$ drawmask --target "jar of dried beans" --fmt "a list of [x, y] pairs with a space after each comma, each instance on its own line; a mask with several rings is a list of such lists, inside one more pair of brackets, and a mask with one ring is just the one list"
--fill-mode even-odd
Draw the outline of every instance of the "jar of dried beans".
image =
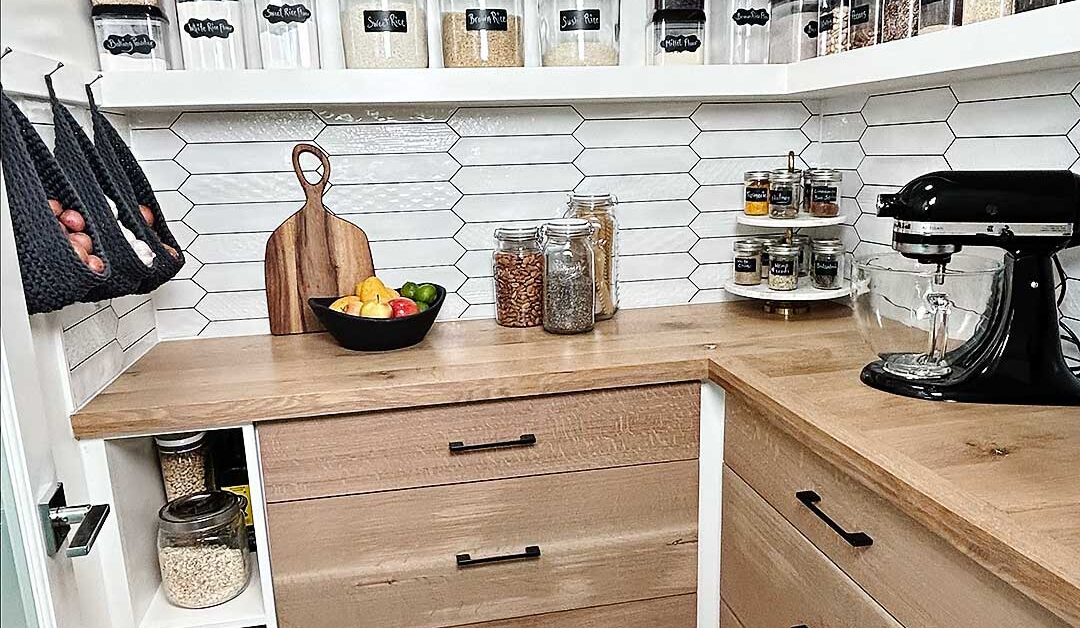
[[833, 217], [839, 215], [839, 190], [842, 180], [842, 173], [838, 170], [819, 169], [812, 172], [809, 176], [809, 196], [807, 203], [810, 215], [817, 217]]
[[167, 502], [183, 496], [208, 490], [213, 488], [212, 470], [206, 432], [180, 433], [155, 436], [155, 440]]
[[917, 34], [919, 9], [919, 0], [883, 0], [881, 32], [881, 42], [895, 41], [911, 37]]
[[543, 262], [543, 256], [540, 246], [538, 229], [534, 227], [518, 228], [505, 227], [495, 230], [496, 248], [493, 254], [493, 272], [495, 291], [496, 322], [500, 325], [510, 327], [532, 327], [542, 324]]
[[733, 275], [734, 283], [738, 285], [758, 285], [761, 281], [761, 266], [762, 244], [758, 241], [751, 239], [745, 239], [734, 242], [734, 266]]
[[618, 249], [618, 226], [615, 214], [617, 199], [611, 194], [592, 195], [571, 194], [565, 217], [586, 219], [593, 225], [592, 239], [594, 254], [594, 277], [596, 292], [596, 320], [610, 319], [618, 309], [618, 275], [617, 271]]
[[821, 0], [819, 16], [818, 57], [847, 50], [849, 42], [849, 18], [850, 9], [848, 0]]
[[766, 216], [769, 212], [769, 193], [770, 173], [766, 171], [747, 171], [744, 176], [744, 214], [752, 216]]
[[959, 0], [920, 0], [918, 34], [922, 35], [943, 30], [961, 25], [962, 11], [962, 5]]
[[444, 67], [503, 67], [524, 66], [523, 27], [524, 4], [522, 0], [441, 0]]
[[797, 289], [799, 273], [799, 247], [791, 244], [774, 244], [768, 248], [770, 265], [768, 281], [768, 287], [773, 290], [786, 291], [792, 291]]
[[769, 215], [773, 218], [792, 219], [797, 217], [799, 210], [798, 199], [802, 184], [801, 173], [780, 171], [771, 173], [770, 178], [769, 201]]
[[594, 227], [588, 220], [573, 218], [564, 218], [548, 222], [543, 228], [544, 239], [543, 324], [545, 331], [558, 334], [575, 334], [589, 331], [594, 328], [595, 318], [594, 252], [591, 236]]

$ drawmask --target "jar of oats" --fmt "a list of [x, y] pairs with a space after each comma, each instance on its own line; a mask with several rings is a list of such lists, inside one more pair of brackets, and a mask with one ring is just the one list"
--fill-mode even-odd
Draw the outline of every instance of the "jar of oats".
[[180, 433], [156, 436], [154, 440], [157, 450], [167, 502], [183, 496], [208, 490], [213, 488], [212, 473], [209, 450], [205, 431], [192, 433]]
[[493, 254], [493, 274], [495, 290], [496, 323], [508, 327], [532, 327], [542, 324], [543, 270], [543, 254], [540, 247], [539, 230], [535, 227], [502, 227], [495, 230], [496, 248]]
[[222, 491], [208, 491], [185, 496], [169, 502], [159, 510], [158, 541], [158, 558], [163, 590], [170, 604], [184, 608], [205, 608], [218, 605], [233, 599], [246, 588], [251, 575], [246, 527], [244, 521], [246, 499], [233, 493]]
[[443, 58], [445, 67], [519, 67], [524, 65], [523, 24], [524, 5], [522, 0], [441, 0]]

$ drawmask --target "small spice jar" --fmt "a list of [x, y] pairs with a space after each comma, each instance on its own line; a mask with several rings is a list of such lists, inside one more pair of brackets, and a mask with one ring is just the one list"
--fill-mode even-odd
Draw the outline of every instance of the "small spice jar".
[[523, 26], [524, 5], [522, 0], [441, 0], [444, 67], [515, 67], [524, 65]]
[[817, 0], [773, 0], [770, 6], [771, 12], [771, 22], [769, 26], [769, 63], [790, 63], [812, 58], [817, 55], [818, 21], [818, 13], [819, 9]]
[[543, 228], [544, 239], [543, 326], [546, 331], [558, 334], [575, 334], [593, 330], [595, 321], [594, 249], [591, 240], [592, 224], [584, 219], [564, 218], [547, 222]]
[[158, 559], [165, 596], [171, 604], [185, 608], [205, 608], [221, 604], [236, 597], [246, 588], [251, 576], [247, 535], [244, 520], [245, 498], [227, 491], [209, 491], [186, 496], [171, 501], [161, 508], [158, 515]]
[[838, 170], [819, 169], [812, 172], [809, 176], [809, 196], [807, 204], [809, 212], [813, 217], [833, 217], [839, 215], [839, 189], [842, 182], [842, 173]]
[[770, 174], [769, 205], [769, 214], [771, 218], [786, 219], [797, 218], [799, 211], [798, 199], [802, 184], [800, 172], [776, 171]]
[[847, 50], [849, 42], [849, 21], [848, 17], [850, 12], [849, 0], [821, 0], [819, 18], [818, 57]]
[[961, 25], [962, 19], [962, 7], [961, 0], [920, 0], [918, 34], [923, 35], [947, 29]]
[[340, 21], [347, 68], [428, 68], [428, 48], [425, 3], [419, 0], [340, 0]]
[[596, 294], [596, 320], [604, 320], [612, 318], [618, 309], [618, 274], [617, 270], [618, 252], [617, 246], [618, 234], [618, 224], [615, 214], [617, 199], [611, 194], [588, 195], [582, 194], [571, 194], [564, 217], [585, 219], [592, 224], [593, 230], [591, 237], [594, 251], [594, 275]]
[[225, 70], [246, 69], [246, 62], [244, 44], [244, 25], [242, 3], [238, 0], [178, 0], [176, 4], [181, 43], [185, 66], [189, 70]]
[[255, 5], [257, 15], [259, 38], [263, 69], [315, 69], [320, 67], [318, 35], [315, 14], [315, 0], [256, 0]]
[[[769, 176], [787, 174], [796, 176], [794, 205], [796, 205], [796, 209], [802, 208], [804, 194], [803, 191], [804, 171], [796, 168], [792, 167], [772, 170]], [[793, 163], [794, 156], [792, 152], [791, 158]]]
[[728, 32], [731, 39], [731, 53], [727, 62], [733, 64], [754, 64], [769, 63], [770, 19], [769, 0], [733, 0]]
[[160, 0], [143, 0], [138, 2], [95, 2], [91, 12], [98, 44], [100, 66], [103, 71], [122, 71], [126, 70], [147, 71], [169, 70], [171, 66], [166, 38], [168, 21], [160, 6]]
[[213, 488], [212, 466], [206, 432], [194, 432], [192, 433], [180, 433], [156, 436], [154, 440], [156, 447], [167, 501]]
[[619, 55], [618, 37], [619, 27], [619, 0], [540, 0], [539, 7], [541, 58], [543, 66], [609, 66], [618, 65]]
[[765, 216], [769, 214], [769, 195], [770, 173], [766, 171], [747, 171], [744, 175], [744, 214], [751, 216]]
[[649, 65], [703, 65], [705, 61], [705, 52], [704, 48], [706, 15], [704, 8], [704, 0], [655, 0], [651, 26], [651, 46], [648, 59]]
[[762, 261], [762, 243], [754, 239], [742, 239], [734, 242], [734, 264], [733, 277], [735, 285], [758, 285], [762, 279], [761, 265]]
[[776, 244], [787, 243], [786, 237], [781, 234], [767, 234], [750, 238], [761, 244], [761, 260], [760, 264], [761, 274], [761, 279], [767, 279], [769, 274], [769, 261], [768, 250], [771, 245]]
[[841, 289], [845, 273], [845, 254], [843, 245], [839, 240], [831, 239], [822, 239], [812, 241], [812, 258], [810, 274], [813, 286], [819, 289], [830, 290]]
[[495, 291], [496, 323], [508, 327], [532, 327], [542, 324], [543, 268], [543, 256], [539, 240], [539, 230], [534, 227], [502, 227], [495, 230], [496, 248], [493, 254], [493, 272]]
[[799, 249], [796, 245], [784, 244], [773, 244], [768, 249], [770, 266], [768, 280], [768, 287], [773, 290], [790, 291], [797, 289], [799, 272]]
[[799, 251], [799, 276], [803, 277], [808, 276], [809, 270], [809, 263], [811, 259], [811, 244], [812, 240], [809, 236], [800, 234], [793, 234], [787, 242], [798, 247]]

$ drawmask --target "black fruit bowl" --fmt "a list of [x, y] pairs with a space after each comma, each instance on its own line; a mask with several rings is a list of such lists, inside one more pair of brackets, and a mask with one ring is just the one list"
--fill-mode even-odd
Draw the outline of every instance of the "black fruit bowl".
[[309, 306], [326, 329], [343, 348], [359, 351], [384, 351], [398, 349], [414, 345], [422, 341], [433, 325], [445, 299], [446, 291], [442, 286], [437, 286], [437, 298], [428, 310], [411, 316], [393, 319], [378, 319], [355, 316], [332, 310], [328, 307], [339, 297], [313, 297], [308, 299]]

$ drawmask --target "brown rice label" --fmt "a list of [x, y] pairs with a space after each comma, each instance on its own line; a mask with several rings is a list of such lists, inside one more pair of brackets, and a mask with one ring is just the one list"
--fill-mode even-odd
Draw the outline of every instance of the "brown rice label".
[[466, 31], [507, 31], [508, 13], [506, 9], [466, 9], [465, 14], [465, 27]]

